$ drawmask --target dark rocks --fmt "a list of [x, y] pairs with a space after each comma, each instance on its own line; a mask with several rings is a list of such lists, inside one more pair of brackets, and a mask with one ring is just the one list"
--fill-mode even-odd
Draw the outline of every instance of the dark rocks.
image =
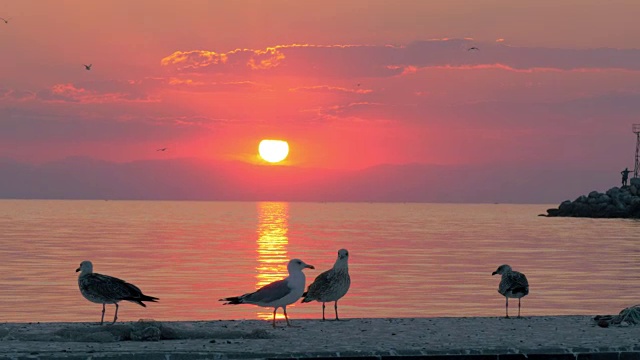
[[640, 178], [634, 178], [629, 182], [632, 184], [620, 188], [614, 187], [603, 193], [596, 191], [591, 191], [587, 196], [583, 195], [573, 201], [567, 200], [562, 202], [557, 209], [552, 208], [547, 210], [547, 217], [577, 217], [600, 218], [640, 218]]

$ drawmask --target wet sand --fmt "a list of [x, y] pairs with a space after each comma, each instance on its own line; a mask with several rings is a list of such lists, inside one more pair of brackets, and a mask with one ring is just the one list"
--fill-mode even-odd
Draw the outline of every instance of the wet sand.
[[182, 322], [157, 322], [149, 320], [101, 326], [95, 323], [0, 323], [0, 358], [29, 359], [221, 359], [229, 358], [256, 359], [263, 358], [375, 356], [381, 358], [392, 356], [416, 356], [452, 354], [459, 355], [550, 354], [565, 354], [569, 355], [597, 353], [603, 355], [623, 352], [625, 357], [640, 358], [640, 329], [634, 326], [601, 328], [588, 316], [543, 316], [509, 319], [493, 317], [445, 318], [346, 319], [341, 321], [291, 320], [294, 327], [286, 327], [284, 321], [274, 330], [269, 322], [254, 320]]

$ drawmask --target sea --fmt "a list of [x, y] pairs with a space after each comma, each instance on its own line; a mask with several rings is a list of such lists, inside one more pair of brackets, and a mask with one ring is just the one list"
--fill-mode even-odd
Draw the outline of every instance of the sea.
[[[144, 293], [161, 299], [145, 308], [131, 302], [120, 303], [119, 321], [150, 319], [161, 321], [182, 321], [232, 319], [271, 319], [273, 309], [247, 305], [224, 305], [219, 299], [251, 292], [268, 283], [285, 277], [288, 259], [299, 258], [316, 268], [305, 270], [308, 284], [320, 273], [332, 267], [340, 248], [348, 249], [351, 289], [338, 303], [340, 319], [363, 318], [505, 316], [505, 299], [497, 291], [500, 278], [491, 274], [500, 264], [508, 264], [528, 277], [531, 293], [522, 300], [522, 316], [616, 314], [624, 308], [640, 303], [640, 221], [621, 219], [555, 218], [537, 216], [555, 204], [464, 204], [249, 202], [0, 200], [0, 322], [99, 322], [102, 306], [83, 299], [78, 288], [76, 270], [82, 260], [92, 260], [95, 272], [115, 276], [137, 285]], [[287, 307], [290, 320], [322, 318], [321, 303], [296, 303]], [[510, 315], [517, 315], [517, 299], [510, 300]], [[334, 303], [329, 303], [326, 312], [328, 319], [334, 318]], [[105, 320], [112, 320], [114, 307], [108, 304]]]

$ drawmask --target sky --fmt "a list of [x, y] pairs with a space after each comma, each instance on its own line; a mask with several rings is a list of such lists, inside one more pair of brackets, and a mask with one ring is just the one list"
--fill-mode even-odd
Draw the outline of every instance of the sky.
[[640, 120], [640, 24], [640, 2], [633, 0], [518, 0], [431, 0], [269, 1], [247, 0], [223, 1], [152, 1], [0, 0], [0, 16], [10, 21], [0, 23], [0, 157], [26, 164], [41, 164], [79, 157], [122, 164], [146, 160], [204, 159], [218, 163], [239, 162], [264, 166], [257, 157], [258, 141], [268, 138], [288, 140], [291, 154], [281, 166], [352, 171], [383, 165], [477, 166], [513, 169], [524, 173], [539, 169], [602, 170], [611, 172], [611, 186], [617, 185], [620, 170], [634, 165], [635, 136], [630, 127]]

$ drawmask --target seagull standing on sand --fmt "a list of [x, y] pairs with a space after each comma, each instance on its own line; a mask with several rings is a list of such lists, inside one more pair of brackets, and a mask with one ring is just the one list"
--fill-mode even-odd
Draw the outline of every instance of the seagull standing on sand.
[[101, 325], [104, 323], [105, 304], [115, 304], [116, 308], [113, 323], [117, 322], [118, 302], [124, 300], [133, 302], [145, 307], [144, 301], [156, 302], [158, 298], [146, 295], [137, 287], [120, 279], [106, 275], [93, 273], [93, 266], [91, 262], [86, 260], [81, 262], [80, 267], [75, 271], [80, 273], [78, 280], [78, 285], [83, 296], [88, 300], [95, 303], [101, 303], [103, 306], [102, 312]]
[[326, 271], [317, 276], [313, 283], [309, 285], [308, 291], [304, 293], [302, 303], [314, 301], [322, 302], [322, 320], [325, 321], [325, 302], [335, 301], [334, 305], [336, 320], [339, 320], [337, 306], [337, 302], [348, 292], [350, 285], [350, 277], [348, 271], [348, 261], [349, 253], [345, 248], [338, 251], [338, 257], [332, 269]]
[[86, 70], [91, 70], [92, 64], [87, 65], [85, 64], [82, 65], [84, 66]]
[[492, 273], [492, 275], [501, 274], [501, 280], [499, 284], [498, 291], [501, 294], [506, 297], [506, 318], [509, 318], [508, 311], [508, 298], [516, 298], [519, 300], [518, 307], [518, 319], [520, 316], [521, 298], [525, 296], [529, 293], [529, 287], [527, 279], [525, 275], [517, 271], [513, 271], [509, 265], [505, 264], [498, 267], [497, 270]]
[[287, 266], [289, 276], [281, 280], [276, 281], [266, 285], [254, 292], [244, 294], [240, 296], [230, 297], [221, 299], [218, 301], [228, 301], [222, 305], [251, 304], [263, 307], [274, 307], [273, 316], [273, 327], [276, 328], [276, 313], [278, 308], [283, 308], [287, 326], [291, 326], [286, 311], [286, 306], [295, 303], [302, 295], [304, 291], [306, 278], [302, 270], [306, 268], [314, 269], [314, 266], [307, 264], [299, 259], [291, 259]]

